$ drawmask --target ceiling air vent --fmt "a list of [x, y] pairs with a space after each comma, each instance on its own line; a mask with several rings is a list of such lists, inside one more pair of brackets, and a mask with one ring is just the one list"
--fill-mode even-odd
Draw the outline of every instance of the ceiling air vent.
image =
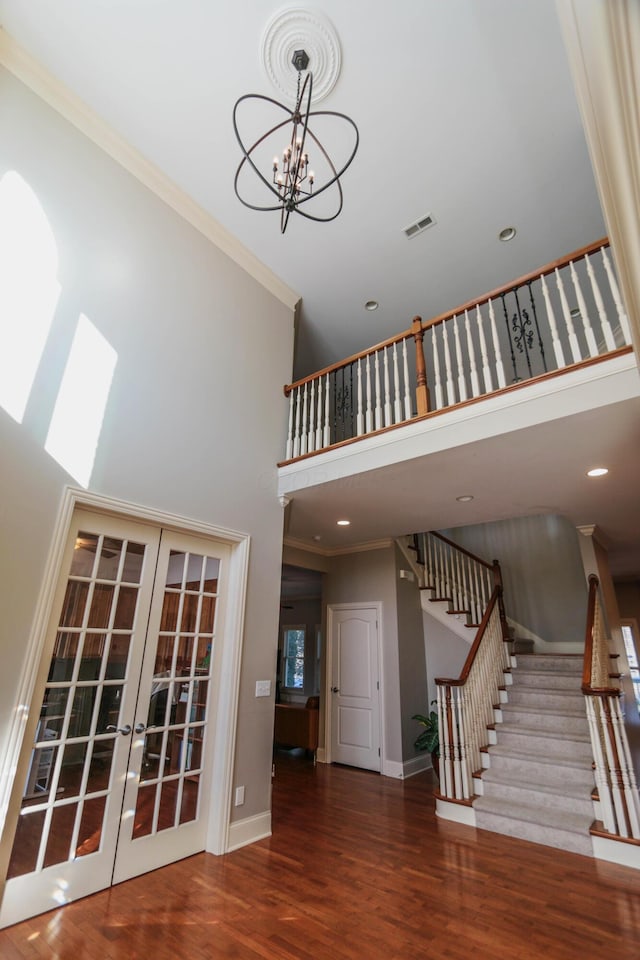
[[436, 223], [435, 218], [430, 214], [426, 214], [420, 218], [403, 229], [407, 238], [413, 238]]

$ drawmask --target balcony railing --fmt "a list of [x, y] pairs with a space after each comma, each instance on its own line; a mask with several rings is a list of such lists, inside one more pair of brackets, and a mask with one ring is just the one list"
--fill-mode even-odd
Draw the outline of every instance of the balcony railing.
[[631, 335], [610, 257], [608, 240], [604, 238], [486, 295], [428, 321], [415, 317], [411, 328], [375, 346], [285, 387], [285, 394], [289, 399], [289, 426], [284, 462], [302, 457], [485, 397], [530, 381], [602, 359], [617, 351], [631, 350]]

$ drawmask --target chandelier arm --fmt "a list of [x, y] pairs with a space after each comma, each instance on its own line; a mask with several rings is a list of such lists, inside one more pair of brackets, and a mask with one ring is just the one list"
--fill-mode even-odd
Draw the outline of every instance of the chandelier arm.
[[[259, 207], [248, 203], [240, 196], [237, 185], [240, 172], [244, 163], [248, 162], [252, 169], [263, 183], [276, 197], [280, 197], [278, 190], [267, 180], [251, 158], [251, 153], [265, 140], [278, 130], [287, 126], [293, 120], [290, 108], [272, 98], [257, 94], [249, 94], [239, 98], [234, 107], [233, 114], [233, 125], [236, 138], [244, 155], [237, 169], [234, 181], [234, 187], [236, 195], [243, 204], [251, 209], [267, 211], [279, 209], [279, 204], [275, 207]], [[259, 99], [273, 104], [284, 110], [288, 115], [287, 119], [275, 125], [259, 138], [247, 151], [240, 136], [236, 119], [236, 111], [241, 102], [250, 99]]]
[[301, 204], [319, 195], [335, 183], [337, 182], [339, 187], [340, 177], [344, 174], [353, 161], [359, 145], [359, 132], [357, 127], [353, 120], [344, 114], [331, 111], [315, 111], [310, 116], [334, 116], [345, 120], [349, 122], [355, 130], [356, 138], [355, 144], [352, 152], [348, 159], [342, 168], [338, 172], [332, 161], [320, 140], [314, 134], [310, 127], [307, 132], [324, 156], [334, 174], [334, 176], [312, 194], [303, 198], [298, 202]]

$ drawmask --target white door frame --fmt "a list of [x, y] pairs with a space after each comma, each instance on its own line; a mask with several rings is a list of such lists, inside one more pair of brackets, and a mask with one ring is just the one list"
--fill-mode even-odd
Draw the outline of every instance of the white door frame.
[[382, 601], [372, 601], [332, 604], [327, 605], [326, 653], [325, 676], [325, 727], [324, 731], [325, 745], [323, 760], [328, 763], [332, 763], [332, 741], [331, 737], [332, 727], [331, 691], [332, 681], [333, 646], [333, 633], [335, 614], [344, 611], [363, 609], [372, 609], [376, 610], [377, 628], [378, 666], [379, 686], [379, 712], [380, 773], [384, 770], [385, 754], [385, 744], [384, 731], [385, 727], [384, 670], [382, 654], [382, 615], [383, 605]]
[[226, 681], [219, 684], [211, 718], [214, 740], [211, 748], [213, 788], [206, 851], [221, 855], [228, 850], [233, 768], [236, 735], [240, 672], [250, 541], [249, 534], [224, 528], [68, 486], [64, 490], [56, 522], [21, 673], [16, 690], [15, 706], [5, 754], [0, 760], [0, 820], [11, 833], [11, 837], [4, 835], [2, 846], [7, 853], [0, 865], [0, 885], [4, 876], [20, 809], [22, 789], [30, 754], [23, 746], [31, 703], [44, 692], [46, 670], [42, 668], [47, 626], [51, 615], [57, 581], [74, 509], [78, 507], [143, 522], [188, 534], [193, 533], [227, 543], [231, 548], [227, 589], [226, 621], [219, 675]]

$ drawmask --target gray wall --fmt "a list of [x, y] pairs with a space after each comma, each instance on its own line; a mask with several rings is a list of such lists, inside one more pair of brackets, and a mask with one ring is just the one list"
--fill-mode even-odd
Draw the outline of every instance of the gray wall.
[[395, 550], [396, 573], [398, 638], [399, 674], [403, 760], [409, 759], [417, 754], [413, 744], [419, 730], [411, 717], [416, 713], [425, 713], [427, 690], [427, 681], [423, 621], [419, 587], [416, 581], [400, 578], [400, 570], [406, 570], [408, 566], [403, 554], [396, 545]]
[[[0, 176], [15, 170], [33, 190], [50, 226], [57, 247], [60, 296], [31, 397], [21, 426], [0, 409], [0, 582], [2, 594], [0, 629], [0, 752], [4, 749], [27, 643], [64, 485], [76, 483], [43, 449], [51, 412], [79, 314], [84, 312], [116, 351], [118, 358], [90, 484], [92, 491], [251, 534], [251, 545], [234, 780], [246, 786], [246, 804], [233, 813], [243, 818], [269, 810], [273, 699], [255, 699], [255, 679], [273, 677], [278, 627], [282, 510], [276, 498], [276, 465], [286, 433], [286, 404], [281, 402], [282, 385], [292, 377], [293, 313], [77, 130], [2, 69], [0, 73]], [[33, 264], [33, 283], [38, 283], [38, 263]]]
[[[435, 678], [458, 678], [470, 650], [470, 643], [466, 642], [456, 634], [427, 612], [423, 610], [423, 619], [428, 685], [428, 705], [436, 698], [437, 689], [435, 682]], [[474, 635], [470, 630], [470, 641]]]
[[488, 562], [499, 559], [503, 577], [506, 615], [547, 642], [583, 642], [587, 597], [577, 531], [564, 517], [555, 515], [539, 515], [439, 531], [452, 540]]

